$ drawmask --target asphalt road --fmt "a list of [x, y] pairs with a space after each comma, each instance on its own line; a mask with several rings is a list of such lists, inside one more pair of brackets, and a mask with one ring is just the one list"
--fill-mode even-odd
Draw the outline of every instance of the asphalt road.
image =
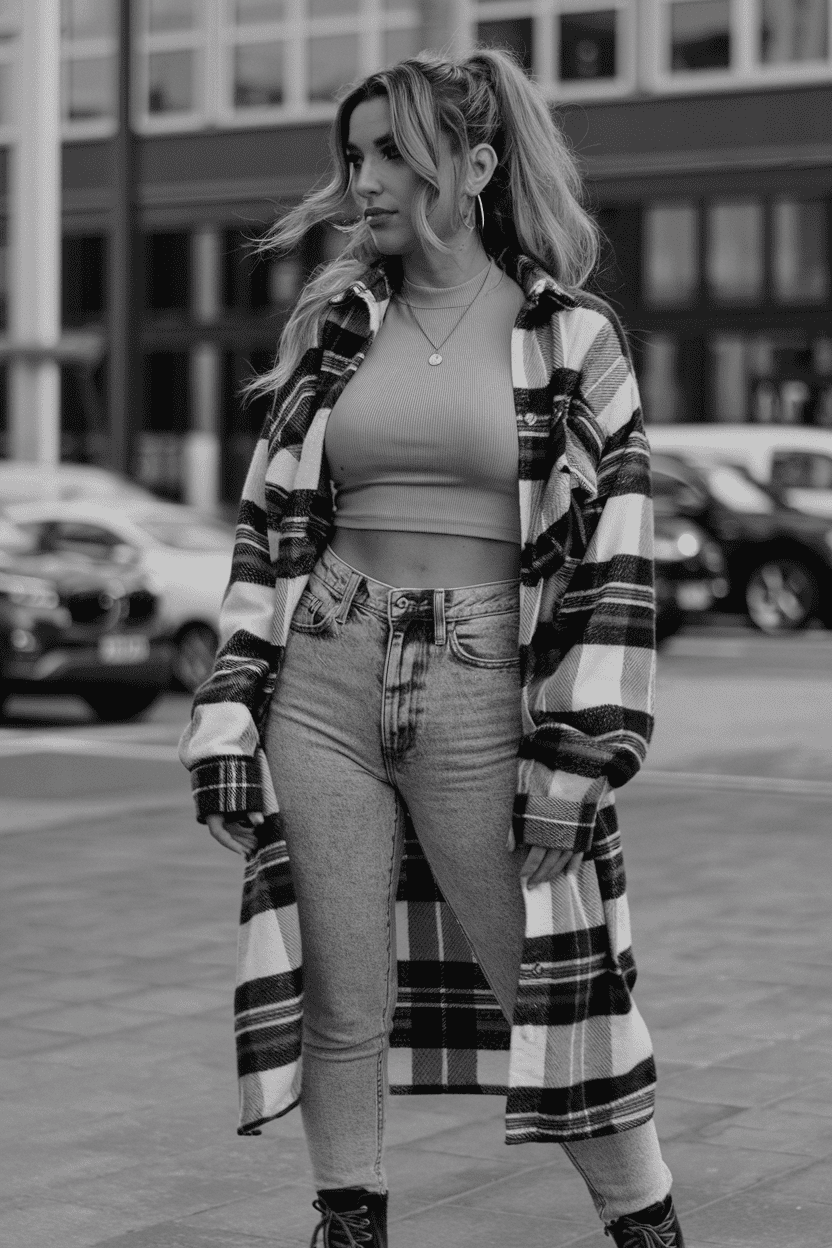
[[[237, 1139], [230, 1014], [240, 865], [195, 824], [174, 747], [189, 710], [185, 697], [168, 696], [140, 723], [115, 727], [96, 724], [81, 703], [15, 701], [0, 729], [0, 1248], [207, 1248], [307, 1244], [312, 1224], [308, 1167], [298, 1114], [270, 1127], [258, 1141]], [[776, 641], [731, 631], [675, 638], [660, 659], [657, 728], [648, 767], [620, 798], [640, 980], [637, 992], [656, 1045], [661, 1081], [657, 1116], [691, 1248], [832, 1248], [832, 936], [829, 921], [832, 842], [832, 641], [823, 633]], [[397, 1248], [444, 1244], [535, 1248], [606, 1244], [579, 1181], [556, 1148], [502, 1146], [498, 1099], [455, 1097], [396, 1100], [391, 1116], [392, 1244]]]

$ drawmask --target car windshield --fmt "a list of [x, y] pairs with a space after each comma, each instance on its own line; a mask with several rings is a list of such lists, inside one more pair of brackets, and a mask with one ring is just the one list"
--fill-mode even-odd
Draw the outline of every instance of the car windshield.
[[135, 522], [156, 541], [171, 548], [183, 551], [202, 552], [226, 552], [233, 546], [233, 535], [230, 529], [218, 524], [151, 517], [143, 517]]
[[773, 498], [742, 472], [732, 467], [722, 465], [710, 467], [703, 466], [703, 472], [707, 479], [711, 492], [717, 501], [728, 507], [732, 511], [751, 514], [770, 513], [774, 510]]

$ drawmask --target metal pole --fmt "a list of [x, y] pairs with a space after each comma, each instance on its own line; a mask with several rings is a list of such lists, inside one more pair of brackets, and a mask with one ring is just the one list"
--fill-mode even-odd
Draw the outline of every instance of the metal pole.
[[119, 0], [118, 107], [118, 129], [113, 144], [113, 196], [109, 245], [108, 288], [109, 327], [108, 342], [108, 392], [110, 464], [117, 471], [128, 474], [132, 469], [139, 405], [135, 391], [140, 382], [139, 338], [141, 319], [141, 273], [135, 201], [135, 142], [131, 122], [132, 75], [131, 0]]
[[10, 303], [10, 324], [13, 352], [10, 373], [10, 451], [12, 458], [55, 463], [60, 457], [60, 377], [57, 355], [60, 332], [61, 157], [60, 138], [60, 0], [39, 0], [21, 5], [20, 48], [17, 95], [19, 134], [12, 153], [12, 182], [10, 227], [12, 284]]

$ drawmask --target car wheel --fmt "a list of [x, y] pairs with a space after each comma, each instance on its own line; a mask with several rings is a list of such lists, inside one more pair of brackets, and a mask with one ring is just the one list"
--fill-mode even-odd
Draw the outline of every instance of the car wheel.
[[136, 718], [149, 708], [159, 695], [160, 689], [129, 685], [111, 684], [89, 689], [83, 695], [85, 700], [101, 721], [108, 722], [122, 722]]
[[745, 600], [748, 614], [755, 627], [768, 634], [775, 634], [802, 629], [807, 626], [815, 611], [818, 598], [818, 587], [813, 573], [803, 563], [784, 557], [772, 557], [753, 570], [746, 585]]
[[176, 639], [173, 661], [173, 674], [176, 684], [186, 692], [193, 693], [211, 673], [218, 644], [218, 635], [209, 625], [202, 623], [195, 623], [185, 627]]

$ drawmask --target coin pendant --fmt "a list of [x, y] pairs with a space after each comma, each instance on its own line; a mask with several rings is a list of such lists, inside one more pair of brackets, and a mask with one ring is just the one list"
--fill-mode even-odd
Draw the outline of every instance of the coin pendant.
[[434, 352], [429, 358], [428, 363], [433, 366], [436, 366], [442, 363], [443, 359], [442, 355], [438, 352]]

